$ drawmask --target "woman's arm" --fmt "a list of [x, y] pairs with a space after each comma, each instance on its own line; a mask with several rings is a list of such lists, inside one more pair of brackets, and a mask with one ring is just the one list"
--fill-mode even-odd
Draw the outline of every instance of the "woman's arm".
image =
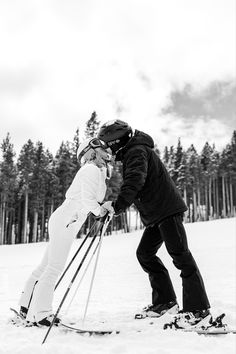
[[94, 165], [91, 164], [84, 170], [82, 175], [81, 176], [81, 201], [83, 208], [84, 209], [86, 213], [92, 212], [94, 215], [99, 216], [101, 212], [101, 207], [97, 200], [96, 195], [97, 197], [97, 192], [101, 185], [100, 183], [100, 179], [102, 178], [101, 172], [100, 172], [99, 168]]

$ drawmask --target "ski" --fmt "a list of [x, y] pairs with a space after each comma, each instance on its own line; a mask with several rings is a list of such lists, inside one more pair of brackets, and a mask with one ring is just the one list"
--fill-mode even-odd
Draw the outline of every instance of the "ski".
[[185, 329], [181, 330], [188, 333], [197, 333], [199, 335], [212, 336], [219, 335], [232, 334], [236, 334], [236, 329], [218, 328], [210, 328], [206, 329], [188, 329], [183, 330]]
[[185, 332], [192, 333], [196, 333], [200, 335], [219, 335], [228, 334], [233, 333], [231, 334], [236, 334], [236, 329], [232, 329], [228, 327], [228, 325], [223, 323], [222, 320], [225, 316], [225, 314], [223, 313], [210, 321], [209, 325], [195, 326], [188, 328], [183, 328], [178, 326], [177, 319], [175, 318], [172, 322], [168, 323], [165, 324], [163, 328], [165, 330], [172, 330]]
[[23, 320], [25, 320], [25, 319], [18, 311], [13, 308], [10, 308], [11, 311], [14, 312], [15, 315], [19, 318]]
[[[101, 335], [116, 334], [120, 333], [119, 331], [105, 330], [89, 330], [77, 328], [66, 324], [60, 323], [57, 327], [61, 328], [64, 332], [71, 331], [72, 331], [79, 334], [86, 334], [86, 333], [90, 335]], [[25, 318], [15, 309], [14, 308], [10, 308], [11, 311], [15, 314], [15, 318], [11, 319], [11, 323], [17, 326], [29, 327], [33, 327], [37, 326], [35, 324], [25, 320]]]
[[[203, 326], [198, 328], [196, 327], [190, 328], [184, 329], [186, 328], [179, 328], [175, 327], [174, 322], [165, 324], [163, 328], [165, 330], [170, 330], [179, 331], [187, 333], [195, 333], [199, 335], [211, 336], [231, 334], [236, 334], [236, 329], [229, 328], [227, 324], [222, 324], [222, 320], [225, 314], [221, 314], [220, 316], [216, 317], [214, 321], [212, 321], [211, 325], [205, 327]], [[95, 330], [83, 329], [71, 326], [72, 325], [65, 324], [61, 322], [57, 327], [65, 333], [72, 332], [83, 335], [88, 335], [90, 336], [95, 335], [99, 336], [115, 334], [119, 334], [121, 331], [113, 330]], [[25, 320], [25, 319], [18, 311], [13, 308], [9, 309], [15, 314], [15, 318], [11, 318], [11, 323], [17, 326], [30, 327], [35, 327], [35, 324]], [[142, 318], [147, 318], [152, 319], [146, 316]], [[153, 322], [148, 323], [153, 325]], [[142, 330], [138, 330], [139, 333]]]
[[11, 319], [10, 318], [10, 323], [17, 326], [30, 327], [34, 326], [34, 324], [28, 321], [26, 321], [26, 320], [16, 309], [12, 308], [9, 309], [15, 314], [15, 317]]
[[[15, 314], [15, 317], [10, 319], [10, 323], [17, 326], [26, 327], [35, 327], [42, 328], [47, 327], [42, 325], [35, 323], [37, 322], [31, 322], [26, 320], [25, 317], [20, 314], [16, 309], [12, 308], [9, 309]], [[56, 327], [58, 327], [58, 324], [55, 324]]]
[[98, 335], [103, 336], [101, 335], [119, 334], [120, 332], [121, 331], [113, 330], [94, 330], [82, 329], [71, 326], [66, 324], [60, 323], [60, 330], [61, 328], [63, 332], [68, 332], [72, 331], [79, 334], [87, 334], [91, 336], [92, 335]]

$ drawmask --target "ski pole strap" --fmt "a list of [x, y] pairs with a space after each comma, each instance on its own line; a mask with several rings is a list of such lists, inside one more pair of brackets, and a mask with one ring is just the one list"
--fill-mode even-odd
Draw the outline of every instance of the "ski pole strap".
[[107, 211], [105, 215], [101, 216], [97, 216], [96, 219], [97, 220], [101, 222], [104, 222], [106, 219], [109, 213], [109, 211]]
[[100, 234], [101, 235], [102, 233], [105, 234], [107, 228], [113, 216], [113, 214], [108, 211], [107, 212], [103, 217], [101, 217], [100, 223], [101, 221]]
[[107, 212], [104, 216], [103, 215], [100, 219], [100, 222], [104, 224], [107, 223], [107, 225], [108, 225], [112, 218], [113, 214], [108, 211]]

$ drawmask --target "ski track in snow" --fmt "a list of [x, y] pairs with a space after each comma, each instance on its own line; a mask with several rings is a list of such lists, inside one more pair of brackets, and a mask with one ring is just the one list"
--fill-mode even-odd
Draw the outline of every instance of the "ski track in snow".
[[[163, 324], [172, 318], [167, 315], [158, 320], [147, 319], [141, 320], [133, 320], [134, 314], [151, 302], [151, 293], [147, 275], [143, 272], [136, 258], [135, 251], [143, 231], [135, 231], [128, 234], [115, 234], [111, 237], [105, 237], [103, 241], [95, 280], [84, 327], [91, 329], [108, 329], [121, 330], [120, 334], [113, 334], [101, 337], [62, 332], [59, 328], [52, 328], [46, 343], [41, 345], [43, 339], [46, 332], [46, 328], [25, 328], [13, 326], [9, 322], [13, 316], [9, 309], [11, 307], [18, 309], [18, 300], [25, 281], [42, 256], [46, 243], [19, 245], [5, 245], [0, 247], [0, 354], [46, 354], [70, 354], [74, 353], [95, 354], [193, 354], [202, 352], [216, 354], [232, 354], [236, 352], [236, 335], [231, 334], [215, 337], [200, 336], [194, 333], [185, 333], [162, 330]], [[236, 328], [236, 272], [235, 268], [236, 236], [236, 218], [231, 219], [185, 224], [188, 236], [189, 247], [195, 258], [202, 274], [211, 304], [211, 312], [215, 316], [225, 312], [226, 316], [225, 321], [232, 327]], [[93, 261], [72, 303], [68, 308], [71, 299], [79, 279], [70, 292], [67, 300], [62, 308], [61, 315], [64, 323], [75, 322], [78, 327], [82, 327], [82, 319], [94, 263]], [[160, 251], [159, 255], [169, 270], [177, 295], [179, 303], [181, 308], [181, 279], [163, 245]], [[57, 308], [79, 260], [78, 258], [71, 270], [62, 282], [55, 294], [54, 303], [54, 310]], [[75, 240], [69, 258], [73, 255], [82, 240]]]

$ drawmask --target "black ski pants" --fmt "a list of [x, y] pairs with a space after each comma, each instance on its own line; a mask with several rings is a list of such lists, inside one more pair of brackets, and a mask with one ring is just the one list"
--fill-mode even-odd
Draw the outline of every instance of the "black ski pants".
[[175, 267], [181, 270], [182, 285], [183, 291], [183, 311], [188, 312], [198, 310], [206, 309], [210, 307], [202, 277], [195, 261], [188, 247], [186, 234], [183, 223], [183, 215], [179, 214], [168, 217], [161, 222], [147, 227], [144, 232], [137, 250], [137, 258], [144, 271], [148, 273], [150, 282], [152, 289], [152, 301], [153, 305], [166, 303], [170, 301], [176, 300], [176, 295], [168, 271], [162, 262], [160, 258], [156, 256], [158, 250], [164, 242], [167, 250], [173, 261]]

